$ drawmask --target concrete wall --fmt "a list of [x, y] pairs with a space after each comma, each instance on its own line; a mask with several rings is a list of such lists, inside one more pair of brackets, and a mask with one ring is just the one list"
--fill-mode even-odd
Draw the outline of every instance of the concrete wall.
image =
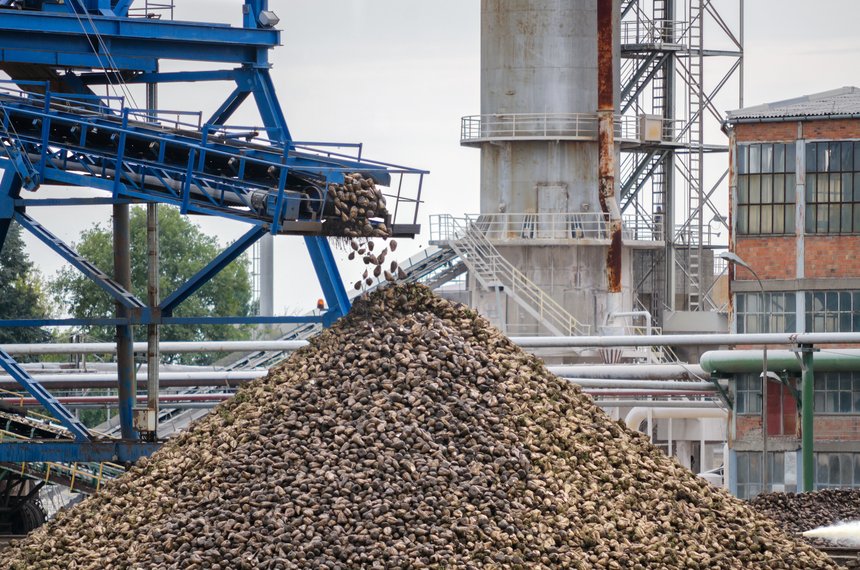
[[[594, 115], [597, 109], [597, 0], [482, 0], [481, 81], [481, 115], [580, 113]], [[519, 140], [487, 142], [481, 146], [481, 213], [601, 212], [598, 196], [598, 149], [596, 141]], [[594, 327], [603, 325], [606, 317], [607, 287], [605, 272], [607, 247], [576, 245], [572, 239], [570, 245], [539, 246], [495, 244], [503, 255], [579, 320]], [[472, 282], [473, 305], [484, 314], [515, 325], [509, 333], [546, 334], [529, 314], [508, 298], [500, 300], [494, 292], [484, 292]], [[632, 308], [632, 253], [626, 250], [623, 256], [623, 309]], [[620, 42], [615, 43], [616, 102], [619, 98], [618, 79]], [[616, 18], [614, 25], [617, 38], [619, 26]]]

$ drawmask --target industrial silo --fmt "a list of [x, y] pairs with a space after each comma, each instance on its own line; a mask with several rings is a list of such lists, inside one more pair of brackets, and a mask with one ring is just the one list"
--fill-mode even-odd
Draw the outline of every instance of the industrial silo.
[[[472, 305], [506, 327], [509, 334], [600, 334], [613, 324], [610, 314], [629, 311], [632, 305], [631, 243], [639, 237], [625, 229], [624, 243], [615, 254], [617, 292], [611, 296], [607, 268], [612, 232], [608, 209], [618, 218], [617, 197], [602, 207], [600, 197], [598, 123], [598, 0], [482, 0], [481, 29], [481, 115], [463, 118], [461, 144], [481, 148], [480, 217], [474, 222], [494, 248], [529, 280], [576, 319], [580, 327], [546, 326], [534, 310], [547, 299], [536, 298], [532, 289], [517, 296], [515, 277], [481, 278], [479, 268], [471, 267]], [[618, 108], [618, 4], [609, 0], [603, 8], [606, 35], [601, 36], [607, 58], [604, 70], [604, 104]], [[614, 121], [609, 167], [616, 180], [619, 145], [623, 135], [620, 122]]]

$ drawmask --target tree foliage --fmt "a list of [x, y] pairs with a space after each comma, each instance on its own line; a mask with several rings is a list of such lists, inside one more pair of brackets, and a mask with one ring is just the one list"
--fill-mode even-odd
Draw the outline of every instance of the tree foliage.
[[[159, 210], [160, 268], [160, 287], [162, 298], [174, 291], [219, 254], [220, 248], [215, 238], [204, 233], [194, 224], [172, 207], [160, 206]], [[212, 280], [177, 307], [173, 316], [182, 317], [205, 316], [248, 316], [251, 311], [251, 284], [247, 258], [242, 257], [227, 266]], [[59, 272], [50, 284], [55, 298], [74, 318], [108, 317], [114, 313], [114, 301], [96, 285], [74, 269], [68, 268]], [[133, 207], [130, 214], [132, 291], [139, 299], [146, 300], [147, 251], [146, 240], [146, 210], [142, 207]], [[195, 324], [191, 325], [165, 325], [161, 327], [161, 339], [189, 341], [243, 339], [248, 337], [248, 329], [231, 325]], [[108, 226], [96, 224], [84, 232], [75, 247], [80, 254], [108, 274], [113, 275], [112, 229]], [[109, 341], [114, 339], [115, 329], [111, 327], [87, 327], [84, 332], [94, 340]], [[204, 363], [212, 358], [205, 355], [187, 355], [173, 360], [179, 362]], [[135, 327], [135, 340], [145, 339], [145, 327]]]
[[[0, 254], [0, 319], [45, 318], [50, 315], [50, 309], [41, 279], [25, 251], [20, 227], [14, 222], [10, 227]], [[35, 327], [29, 328], [12, 328], [0, 327], [0, 344], [13, 343], [28, 343], [45, 342], [51, 339], [51, 334], [46, 329]]]

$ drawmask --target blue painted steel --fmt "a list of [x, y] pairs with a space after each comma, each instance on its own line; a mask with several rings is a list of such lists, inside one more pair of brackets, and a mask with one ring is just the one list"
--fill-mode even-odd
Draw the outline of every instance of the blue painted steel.
[[280, 105], [268, 69], [259, 69], [255, 75], [252, 91], [265, 126], [269, 129], [268, 134], [270, 139], [286, 145], [290, 142], [292, 138]]
[[327, 239], [320, 237], [306, 237], [305, 241], [323, 291], [328, 308], [323, 323], [326, 327], [349, 312], [350, 302], [339, 273], [338, 268]]
[[238, 68], [231, 70], [196, 71], [164, 72], [147, 72], [130, 75], [113, 72], [101, 73], [83, 73], [78, 76], [83, 85], [98, 85], [115, 84], [123, 82], [128, 84], [155, 83], [219, 81], [232, 81], [249, 84], [250, 71]]
[[176, 307], [214, 277], [222, 270], [261, 238], [267, 231], [265, 226], [259, 225], [254, 227], [238, 239], [178, 289], [161, 302], [160, 307], [163, 315], [170, 316]]
[[83, 258], [73, 249], [27, 214], [20, 212], [15, 212], [14, 217], [19, 224], [84, 274], [117, 301], [130, 310], [139, 310], [147, 305], [90, 262]]
[[81, 442], [51, 440], [31, 441], [25, 442], [8, 442], [0, 443], [0, 462], [10, 462], [14, 463], [51, 461], [61, 463], [85, 462], [92, 463], [108, 462], [123, 463], [131, 463], [142, 457], [151, 455], [161, 446], [161, 442], [145, 442], [120, 440]]
[[[27, 94], [3, 87], [9, 83], [0, 81], [0, 103], [7, 158], [0, 157], [0, 246], [13, 216], [130, 310], [127, 317], [86, 319], [22, 319], [0, 322], [0, 327], [29, 326], [133, 325], [139, 324], [316, 323], [330, 324], [349, 310], [349, 302], [328, 240], [318, 236], [324, 232], [326, 185], [343, 181], [343, 173], [359, 171], [373, 177], [381, 185], [390, 187], [393, 174], [415, 174], [422, 177], [425, 172], [362, 158], [361, 146], [336, 143], [296, 143], [292, 137], [269, 73], [269, 50], [280, 43], [280, 31], [258, 27], [260, 12], [268, 9], [268, 0], [244, 0], [243, 28], [214, 24], [127, 17], [132, 0], [73, 0], [62, 3], [48, 2], [33, 10], [0, 10], [0, 64], [27, 63], [35, 76], [48, 78], [51, 84], [15, 80], [14, 65], [10, 74], [18, 87], [27, 83]], [[132, 201], [165, 203], [180, 207], [184, 213], [205, 214], [252, 224], [251, 229], [157, 307], [147, 307], [25, 214], [24, 208], [37, 205], [126, 204]], [[303, 235], [329, 310], [321, 315], [297, 317], [171, 317], [174, 308], [267, 232]], [[129, 109], [122, 97], [96, 97], [87, 85], [231, 80], [236, 88], [205, 124], [191, 123], [185, 114], [167, 128], [151, 124], [152, 112]], [[157, 447], [126, 442], [0, 444], [0, 461], [72, 461], [133, 460]], [[22, 182], [31, 190], [44, 183], [91, 187], [109, 193], [107, 198], [31, 200], [19, 198]], [[159, 58], [217, 62], [240, 67], [225, 70], [158, 72]], [[265, 128], [224, 126], [250, 94], [254, 98]], [[267, 136], [255, 141], [261, 129]], [[57, 409], [61, 421], [67, 412]], [[42, 388], [31, 381], [33, 391]]]
[[124, 324], [138, 325], [159, 324], [276, 324], [323, 322], [323, 318], [316, 316], [275, 316], [269, 317], [259, 316], [241, 317], [237, 316], [219, 317], [159, 317], [156, 311], [142, 311], [141, 316], [122, 319], [112, 317], [96, 318], [37, 319], [18, 319], [0, 320], [0, 328], [35, 327], [71, 327], [94, 326], [114, 326]]
[[213, 125], [223, 125], [235, 112], [244, 102], [250, 94], [250, 91], [242, 87], [237, 87], [228, 97], [225, 101], [213, 114], [207, 123]]
[[76, 419], [74, 415], [70, 412], [43, 387], [37, 382], [6, 352], [0, 349], [0, 366], [50, 413], [62, 423], [73, 435], [76, 440], [84, 441], [90, 438], [90, 434], [87, 428]]
[[[277, 29], [256, 28], [238, 28], [225, 25], [139, 18], [97, 17], [81, 20], [77, 15], [32, 11], [0, 10], [0, 61], [77, 67], [90, 69], [107, 67], [122, 70], [156, 70], [155, 61], [159, 59], [173, 59], [178, 56], [187, 61], [205, 61], [256, 66], [265, 66], [268, 62], [268, 50], [280, 44], [280, 33]], [[107, 64], [103, 55], [93, 54], [89, 36], [97, 33], [110, 48], [111, 57], [116, 67]], [[32, 50], [34, 43], [47, 48], [43, 50]]]

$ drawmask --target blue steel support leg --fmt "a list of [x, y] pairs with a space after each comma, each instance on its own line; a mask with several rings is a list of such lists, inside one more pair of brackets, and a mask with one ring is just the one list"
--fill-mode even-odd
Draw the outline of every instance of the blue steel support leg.
[[[328, 326], [349, 311], [350, 303], [328, 240], [318, 236], [305, 237], [305, 241], [321, 287], [329, 309], [324, 316], [324, 326]], [[259, 111], [265, 125], [270, 131], [274, 131], [280, 135], [285, 146], [289, 147], [292, 139], [269, 73], [267, 69], [256, 69], [253, 91]], [[264, 9], [265, 3], [261, 1], [255, 8]]]
[[[137, 389], [134, 365], [133, 330], [130, 324], [116, 325], [118, 390], [120, 425], [122, 438], [128, 440], [137, 439], [139, 434], [134, 428], [133, 412]], [[113, 226], [114, 270], [115, 280], [127, 290], [131, 288], [129, 204], [114, 204], [113, 209]], [[126, 319], [130, 316], [128, 308], [118, 301], [116, 307], [116, 318]]]
[[291, 135], [277, 97], [268, 69], [257, 69], [253, 83], [253, 93], [262, 119], [269, 132], [269, 138], [288, 145], [292, 140]]
[[314, 236], [307, 236], [305, 241], [313, 263], [329, 309], [324, 317], [323, 326], [329, 326], [337, 319], [347, 314], [350, 307], [350, 303], [328, 240], [324, 237]]
[[224, 124], [244, 102], [250, 94], [250, 91], [239, 85], [228, 97], [222, 105], [215, 112], [206, 124], [219, 125]]
[[1, 252], [14, 215], [14, 200], [20, 196], [20, 192], [22, 185], [21, 179], [11, 162], [3, 159], [0, 163], [0, 169], [2, 169], [2, 175], [0, 175], [0, 250]]
[[88, 441], [91, 437], [87, 428], [76, 419], [74, 415], [57, 400], [40, 384], [36, 381], [6, 352], [0, 349], [0, 366], [44, 407], [47, 411], [61, 422], [73, 435], [76, 441]]

